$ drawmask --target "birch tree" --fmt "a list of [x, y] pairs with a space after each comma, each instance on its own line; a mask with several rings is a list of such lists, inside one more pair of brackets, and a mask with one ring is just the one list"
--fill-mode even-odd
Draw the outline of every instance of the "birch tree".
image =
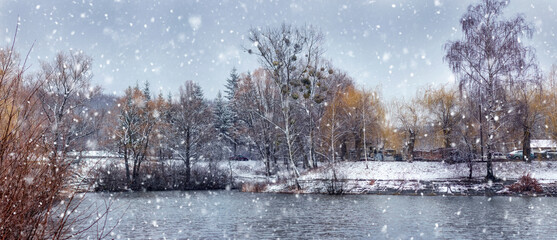
[[294, 143], [296, 132], [294, 131], [296, 122], [292, 115], [294, 102], [300, 97], [294, 90], [295, 84], [301, 81], [305, 70], [311, 65], [316, 55], [321, 54], [320, 50], [323, 39], [322, 34], [311, 27], [303, 27], [299, 28], [289, 25], [283, 24], [277, 28], [260, 29], [256, 28], [250, 29], [250, 34], [249, 39], [256, 50], [247, 49], [248, 53], [257, 55], [263, 68], [269, 72], [272, 80], [280, 92], [279, 96], [280, 100], [281, 117], [280, 122], [272, 122], [276, 127], [281, 130], [284, 136], [287, 150], [287, 157], [295, 179], [296, 187], [300, 188], [298, 181], [300, 174], [296, 166], [294, 155]]
[[[299, 103], [300, 109], [300, 118], [302, 122], [303, 139], [302, 139], [304, 151], [304, 168], [308, 167], [313, 168], [317, 167], [317, 158], [316, 145], [318, 142], [317, 135], [319, 124], [324, 113], [324, 101], [329, 93], [327, 88], [325, 87], [334, 75], [335, 71], [330, 63], [322, 60], [320, 54], [314, 54], [314, 59], [310, 62], [314, 65], [309, 66], [305, 69], [300, 82], [294, 82], [294, 89], [296, 96], [300, 99]], [[302, 68], [304, 67], [304, 63], [300, 63]]]
[[462, 40], [450, 41], [445, 45], [446, 54], [444, 58], [448, 63], [451, 69], [456, 75], [461, 91], [478, 91], [481, 102], [481, 108], [484, 113], [487, 132], [486, 146], [487, 154], [487, 168], [486, 179], [491, 180], [496, 179], [492, 166], [492, 154], [494, 150], [495, 140], [499, 131], [497, 122], [501, 117], [498, 112], [505, 108], [505, 94], [507, 90], [518, 82], [526, 81], [520, 74], [534, 65], [533, 49], [525, 46], [522, 39], [532, 37], [533, 27], [527, 23], [524, 17], [520, 15], [507, 19], [503, 18], [503, 11], [510, 1], [494, 0], [482, 0], [478, 5], [470, 5], [460, 21], [463, 34]]

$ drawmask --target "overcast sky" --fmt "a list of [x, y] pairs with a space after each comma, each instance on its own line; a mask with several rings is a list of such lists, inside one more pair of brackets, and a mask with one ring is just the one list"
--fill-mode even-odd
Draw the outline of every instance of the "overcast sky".
[[[431, 84], [444, 84], [454, 80], [443, 58], [443, 45], [448, 41], [462, 38], [459, 22], [468, 5], [477, 1], [425, 0], [310, 1], [128, 1], [124, 0], [108, 1], [34, 1], [0, 0], [0, 25], [2, 46], [10, 42], [19, 16], [21, 24], [16, 46], [20, 52], [26, 52], [35, 41], [31, 56], [31, 70], [37, 69], [40, 60], [50, 60], [58, 51], [81, 50], [94, 58], [94, 83], [102, 86], [108, 92], [121, 93], [126, 87], [146, 80], [150, 81], [153, 91], [174, 92], [185, 80], [194, 80], [200, 84], [208, 98], [212, 98], [222, 89], [231, 69], [236, 66], [240, 72], [252, 71], [258, 67], [257, 58], [242, 51], [242, 47], [250, 44], [247, 40], [248, 29], [252, 26], [258, 27], [277, 26], [284, 22], [296, 25], [314, 25], [326, 34], [325, 55], [337, 67], [346, 71], [361, 85], [371, 88], [380, 86], [386, 99], [390, 99], [402, 96], [413, 96], [417, 90]], [[515, 1], [511, 2], [505, 13], [508, 17], [522, 12], [536, 28], [534, 38], [527, 43], [535, 47], [542, 69], [547, 70], [553, 63], [557, 63], [557, 0]]]

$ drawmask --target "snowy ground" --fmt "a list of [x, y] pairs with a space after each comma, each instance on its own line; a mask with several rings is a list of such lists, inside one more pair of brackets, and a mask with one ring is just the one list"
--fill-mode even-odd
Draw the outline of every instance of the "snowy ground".
[[[486, 171], [486, 163], [474, 163], [472, 182], [467, 180], [469, 169], [467, 163], [451, 164], [436, 162], [403, 162], [385, 161], [381, 162], [369, 161], [366, 168], [366, 162], [341, 162], [334, 165], [323, 165], [319, 168], [310, 170], [298, 169], [303, 173], [298, 180], [302, 186], [302, 192], [311, 193], [328, 193], [332, 185], [332, 173], [334, 168], [338, 181], [336, 188], [342, 188], [344, 193], [358, 194], [362, 193], [391, 194], [401, 193], [406, 194], [421, 194], [425, 193], [432, 194], [440, 193], [457, 194], [483, 194], [487, 191], [501, 192], [505, 190], [505, 186], [514, 182], [522, 176], [529, 173], [542, 184], [544, 188], [557, 191], [557, 161], [535, 161], [531, 163], [519, 162], [493, 162], [494, 174], [504, 181], [492, 184], [483, 182]], [[294, 182], [285, 180], [289, 174], [285, 167], [280, 167], [277, 176], [269, 178], [265, 176], [265, 167], [263, 161], [232, 161], [225, 160], [216, 162], [220, 169], [232, 175], [238, 188], [243, 184], [270, 183], [266, 188], [266, 192], [293, 192], [292, 187]], [[92, 157], [85, 155], [78, 165], [78, 172], [81, 179], [89, 178], [96, 168], [115, 162], [123, 167], [123, 160], [107, 153], [97, 153]], [[206, 167], [209, 162], [194, 162], [193, 167]], [[167, 164], [180, 165], [184, 162], [177, 160], [168, 160]]]
[[[337, 176], [344, 179], [402, 180], [410, 180], [425, 181], [462, 178], [467, 177], [469, 173], [469, 169], [466, 163], [452, 164], [437, 162], [382, 162], [370, 161], [366, 170], [366, 162], [344, 162], [335, 165]], [[557, 181], [557, 162], [534, 162], [530, 163], [518, 162], [495, 162], [493, 165], [496, 176], [503, 179], [512, 180], [516, 180], [526, 173], [530, 173], [532, 177], [542, 180]], [[330, 174], [332, 167], [328, 166], [323, 168], [319, 171], [312, 171], [308, 172], [301, 177], [300, 180], [324, 179], [328, 179]], [[486, 163], [474, 163], [473, 173], [473, 177], [484, 177], [486, 173]]]
[[[489, 194], [506, 193], [506, 186], [514, 182], [522, 176], [529, 173], [541, 183], [547, 191], [554, 192], [557, 185], [557, 162], [534, 162], [530, 163], [518, 162], [501, 162], [493, 163], [495, 175], [504, 181], [493, 183], [487, 183], [483, 181], [486, 171], [486, 163], [474, 163], [473, 174], [473, 180], [468, 180], [469, 169], [467, 164], [449, 164], [437, 162], [367, 162], [368, 169], [365, 162], [344, 162], [331, 166], [326, 166], [306, 172], [298, 179], [302, 188], [301, 192], [310, 193], [329, 193], [332, 189], [341, 189], [343, 193], [354, 194], [370, 193], [377, 194], [472, 194]], [[292, 192], [292, 181], [269, 185], [265, 191], [272, 192]], [[338, 179], [333, 187], [333, 167]]]

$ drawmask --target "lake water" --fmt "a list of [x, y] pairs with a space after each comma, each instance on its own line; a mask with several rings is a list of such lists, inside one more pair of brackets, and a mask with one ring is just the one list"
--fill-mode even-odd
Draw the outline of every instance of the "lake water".
[[[354, 239], [502, 239], [544, 239], [557, 237], [557, 198], [541, 197], [537, 198], [523, 197], [493, 197], [471, 196], [472, 197], [353, 195], [344, 196], [268, 194], [245, 193], [234, 191], [211, 191], [189, 192], [174, 191], [170, 192], [109, 193], [90, 193], [79, 207], [83, 209], [93, 206], [103, 206], [109, 198], [114, 200], [107, 226], [111, 226], [120, 221], [109, 237], [119, 239], [200, 239], [337, 239], [341, 238]], [[84, 237], [96, 238], [96, 230], [92, 229]]]

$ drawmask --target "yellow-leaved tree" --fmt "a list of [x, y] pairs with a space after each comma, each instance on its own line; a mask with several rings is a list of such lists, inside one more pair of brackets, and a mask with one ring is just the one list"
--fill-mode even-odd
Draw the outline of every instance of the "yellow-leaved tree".
[[423, 96], [419, 96], [418, 103], [426, 111], [426, 121], [433, 126], [434, 135], [436, 143], [441, 143], [439, 147], [449, 148], [454, 147], [453, 134], [455, 128], [461, 118], [458, 107], [458, 91], [454, 88], [443, 86], [439, 88], [431, 87], [425, 89]]

